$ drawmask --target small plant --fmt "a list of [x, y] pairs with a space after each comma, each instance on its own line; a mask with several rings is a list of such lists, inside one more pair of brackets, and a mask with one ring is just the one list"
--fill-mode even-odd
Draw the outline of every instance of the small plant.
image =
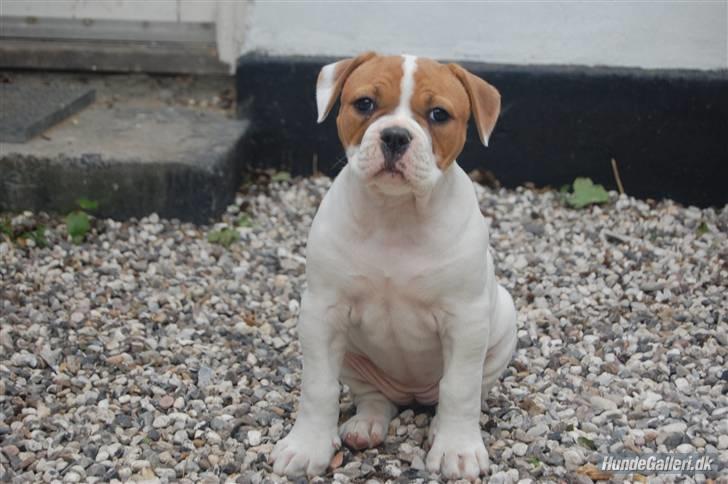
[[533, 466], [535, 467], [539, 467], [541, 464], [541, 462], [539, 458], [534, 456], [530, 456], [527, 461]]
[[593, 183], [590, 178], [575, 178], [570, 193], [567, 186], [562, 187], [561, 191], [567, 204], [576, 209], [583, 208], [590, 205], [605, 203], [609, 201], [609, 195], [602, 185]]
[[581, 446], [590, 450], [595, 451], [597, 450], [597, 447], [593, 441], [593, 440], [587, 438], [583, 436], [579, 436], [581, 437], [578, 437], [577, 441]]
[[76, 202], [79, 208], [68, 214], [65, 219], [68, 234], [73, 242], [73, 243], [78, 244], [82, 242], [91, 228], [91, 219], [88, 211], [95, 211], [98, 207], [98, 202], [84, 198], [79, 198]]
[[9, 220], [5, 218], [3, 218], [0, 222], [0, 234], [6, 235], [9, 239], [13, 239], [13, 232], [11, 224]]
[[246, 214], [244, 214], [240, 216], [236, 222], [236, 226], [248, 228], [253, 227], [253, 222], [250, 216]]
[[43, 248], [48, 246], [48, 242], [45, 236], [46, 227], [41, 224], [29, 227], [17, 227], [14, 229], [9, 219], [2, 219], [0, 222], [0, 233], [9, 240], [19, 245], [26, 246], [28, 240], [32, 240], [36, 247]]
[[698, 238], [701, 237], [710, 231], [708, 226], [705, 221], [701, 221], [696, 230], [696, 234]]
[[278, 171], [271, 176], [271, 181], [275, 182], [279, 182], [288, 181], [292, 178], [289, 172], [285, 171]]
[[66, 217], [65, 221], [67, 228], [68, 235], [71, 236], [72, 241], [77, 244], [81, 243], [90, 229], [90, 217], [85, 211], [77, 210], [76, 211], [69, 213]]
[[91, 200], [84, 198], [80, 198], [76, 200], [78, 205], [82, 210], [89, 211], [94, 211], [98, 209], [98, 202], [93, 200]]
[[219, 244], [225, 247], [229, 247], [232, 243], [237, 241], [241, 238], [237, 230], [230, 228], [226, 227], [219, 230], [214, 230], [209, 233], [207, 238], [210, 243], [214, 243]]
[[36, 247], [43, 248], [48, 247], [48, 242], [45, 236], [45, 225], [38, 225], [35, 229], [23, 232], [17, 237], [18, 240], [25, 239], [25, 240], [29, 239], [33, 241]]

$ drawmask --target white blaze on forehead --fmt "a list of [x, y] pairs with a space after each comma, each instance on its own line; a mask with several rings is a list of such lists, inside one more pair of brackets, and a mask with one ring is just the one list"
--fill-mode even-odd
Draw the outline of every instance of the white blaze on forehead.
[[400, 101], [396, 112], [407, 115], [411, 114], [410, 106], [415, 87], [414, 74], [417, 66], [416, 61], [417, 57], [410, 55], [403, 55], [403, 76], [401, 81], [400, 94]]
[[326, 109], [331, 99], [334, 87], [334, 74], [337, 63], [333, 63], [323, 67], [317, 84], [316, 95], [318, 114], [318, 118], [317, 122], [321, 123], [326, 116]]

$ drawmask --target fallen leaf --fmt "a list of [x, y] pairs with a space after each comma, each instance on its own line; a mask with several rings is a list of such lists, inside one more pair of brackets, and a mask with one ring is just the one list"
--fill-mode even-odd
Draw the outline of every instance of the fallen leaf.
[[338, 451], [332, 458], [330, 462], [330, 466], [332, 470], [336, 469], [342, 465], [343, 461], [343, 451]]
[[594, 481], [604, 480], [608, 480], [612, 478], [613, 474], [610, 472], [601, 470], [593, 464], [589, 463], [578, 468], [576, 472], [579, 474], [585, 475]]
[[520, 403], [519, 401], [519, 406], [523, 409], [527, 411], [531, 415], [540, 415], [544, 413], [545, 409], [540, 405], [532, 399], [526, 396]]
[[106, 358], [106, 363], [110, 365], [119, 367], [124, 366], [129, 366], [133, 361], [132, 357], [126, 353], [123, 353], [112, 356]]
[[250, 313], [243, 315], [244, 322], [249, 326], [256, 326], [259, 324], [255, 315], [251, 313]]

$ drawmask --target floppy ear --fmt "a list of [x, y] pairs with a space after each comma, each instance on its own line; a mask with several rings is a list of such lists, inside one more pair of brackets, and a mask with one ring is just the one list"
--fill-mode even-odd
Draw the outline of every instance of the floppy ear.
[[488, 140], [495, 126], [500, 111], [501, 101], [499, 92], [491, 85], [482, 79], [472, 74], [457, 64], [449, 64], [448, 66], [465, 88], [470, 100], [471, 109], [481, 141], [486, 146], [488, 146]]
[[377, 54], [373, 52], [366, 52], [356, 57], [343, 60], [324, 66], [319, 73], [316, 88], [316, 97], [318, 113], [318, 123], [323, 122], [333, 107], [340, 94], [344, 83], [354, 69]]

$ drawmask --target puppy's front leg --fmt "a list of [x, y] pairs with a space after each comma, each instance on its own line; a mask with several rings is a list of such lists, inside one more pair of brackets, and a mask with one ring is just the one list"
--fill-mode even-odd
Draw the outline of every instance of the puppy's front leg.
[[289, 434], [276, 445], [270, 457], [275, 474], [293, 476], [305, 474], [310, 476], [322, 474], [326, 469], [335, 450], [340, 444], [337, 428], [340, 389], [338, 379], [344, 354], [345, 340], [341, 327], [341, 311], [321, 297], [307, 292], [303, 297], [298, 327], [303, 357], [303, 370], [301, 395], [297, 420]]
[[464, 478], [475, 481], [481, 473], [486, 473], [489, 465], [488, 455], [481, 436], [479, 423], [481, 406], [481, 393], [483, 364], [488, 343], [488, 328], [483, 320], [473, 320], [473, 316], [487, 314], [475, 307], [470, 313], [458, 315], [443, 330], [441, 336], [443, 351], [444, 371], [439, 387], [439, 402], [436, 416], [431, 425], [430, 434], [431, 447], [426, 460], [427, 469], [432, 472], [440, 472], [445, 478], [452, 479]]

